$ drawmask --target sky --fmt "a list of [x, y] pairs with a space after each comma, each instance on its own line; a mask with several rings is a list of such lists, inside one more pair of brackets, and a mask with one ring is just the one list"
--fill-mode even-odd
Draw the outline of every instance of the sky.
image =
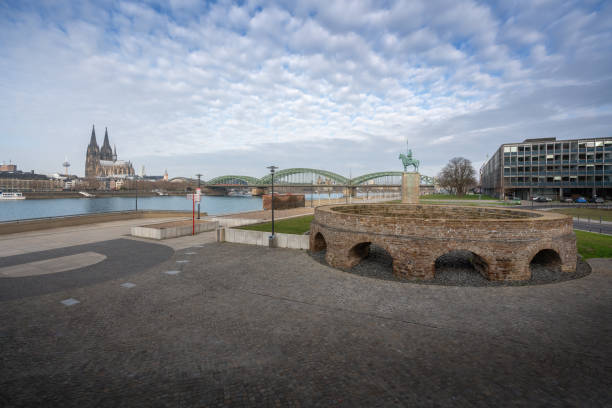
[[149, 175], [191, 176], [201, 172], [207, 180], [224, 174], [264, 176], [267, 166], [317, 168], [353, 176], [378, 171], [403, 170], [398, 155], [409, 145], [421, 165], [420, 174], [435, 176], [452, 157], [462, 156], [471, 160], [477, 169], [503, 143], [519, 142], [527, 138], [548, 137], [567, 138], [612, 137], [612, 2], [539, 0], [484, 2], [466, 0], [378, 1], [345, 0], [206, 2], [191, 0], [142, 1], [18, 1], [0, 1], [0, 162], [14, 162], [21, 170], [49, 173], [62, 171], [61, 163], [68, 157], [71, 173], [83, 176], [86, 150], [93, 123], [100, 146], [107, 126], [111, 144], [116, 145], [119, 159], [128, 160]]

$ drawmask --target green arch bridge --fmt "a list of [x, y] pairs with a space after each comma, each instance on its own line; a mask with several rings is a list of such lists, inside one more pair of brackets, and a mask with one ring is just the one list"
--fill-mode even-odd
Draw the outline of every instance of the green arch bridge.
[[[387, 171], [364, 174], [353, 178], [348, 178], [339, 174], [326, 170], [306, 168], [290, 168], [276, 171], [274, 177], [275, 184], [281, 185], [294, 186], [326, 185], [331, 186], [351, 186], [355, 187], [364, 186], [397, 186], [401, 185], [401, 171]], [[205, 186], [224, 186], [265, 187], [271, 185], [271, 175], [268, 174], [260, 178], [242, 175], [224, 175], [213, 178], [207, 181], [203, 180], [200, 183]], [[421, 174], [421, 185], [435, 185], [435, 178]], [[171, 180], [197, 182], [195, 179], [179, 178], [175, 178]]]

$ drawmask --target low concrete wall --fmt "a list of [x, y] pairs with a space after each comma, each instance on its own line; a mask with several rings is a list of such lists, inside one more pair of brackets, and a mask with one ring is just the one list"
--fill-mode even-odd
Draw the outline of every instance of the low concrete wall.
[[[268, 240], [271, 232], [264, 232], [238, 229], [226, 228], [224, 232], [224, 241], [229, 242], [265, 246], [269, 245]], [[276, 234], [276, 247], [283, 248], [300, 249], [309, 250], [309, 236], [305, 235], [301, 235], [278, 233]], [[218, 236], [223, 236], [223, 234], [218, 234]]]
[[[186, 225], [161, 228], [156, 228], [155, 225], [148, 225], [143, 226], [131, 227], [131, 236], [155, 239], [159, 240], [192, 235], [194, 229], [193, 225]], [[203, 232], [212, 231], [218, 229], [218, 222], [212, 221], [200, 222], [195, 225], [195, 233], [197, 234]]]
[[70, 216], [48, 218], [0, 222], [0, 235], [65, 227], [124, 220], [143, 218], [161, 218], [180, 217], [191, 218], [192, 212], [174, 211], [162, 211], [146, 210], [144, 211], [129, 211], [93, 214], [74, 215]]
[[221, 227], [229, 228], [241, 226], [245, 225], [249, 225], [258, 223], [262, 223], [262, 219], [256, 219], [234, 218], [221, 218], [213, 217], [209, 220], [218, 222]]

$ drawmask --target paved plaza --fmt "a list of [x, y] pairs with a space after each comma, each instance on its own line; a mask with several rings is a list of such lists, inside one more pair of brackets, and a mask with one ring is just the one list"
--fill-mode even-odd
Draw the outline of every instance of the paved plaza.
[[610, 406], [612, 402], [612, 272], [609, 261], [592, 261], [593, 272], [584, 278], [566, 282], [525, 287], [447, 287], [380, 280], [339, 271], [321, 264], [304, 251], [211, 242], [210, 237], [183, 237], [169, 244], [132, 239], [110, 232], [99, 241], [6, 255], [0, 259], [0, 269], [78, 254], [103, 254], [85, 266], [63, 272], [0, 278], [0, 406], [202, 407], [213, 406], [454, 406]]

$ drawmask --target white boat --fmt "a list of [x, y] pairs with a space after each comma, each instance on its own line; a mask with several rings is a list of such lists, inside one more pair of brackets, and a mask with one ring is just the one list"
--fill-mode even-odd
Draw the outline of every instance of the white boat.
[[252, 195], [252, 194], [246, 191], [240, 190], [230, 190], [227, 194], [228, 196], [235, 197], [251, 197]]
[[0, 192], [0, 200], [23, 200], [27, 198], [21, 194], [23, 193], [18, 192]]

